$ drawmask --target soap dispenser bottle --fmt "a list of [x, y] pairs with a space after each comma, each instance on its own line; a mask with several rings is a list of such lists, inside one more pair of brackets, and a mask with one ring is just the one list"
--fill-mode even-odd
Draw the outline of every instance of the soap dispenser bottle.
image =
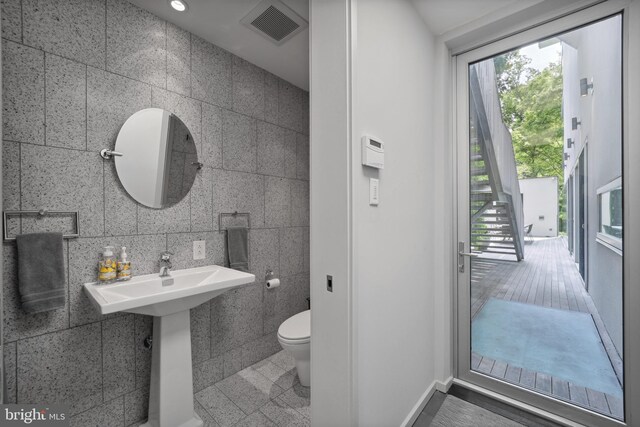
[[116, 275], [117, 263], [113, 251], [114, 248], [110, 246], [105, 247], [103, 252], [102, 257], [98, 264], [98, 281], [102, 283], [107, 283], [112, 282], [116, 279]]
[[131, 279], [131, 262], [127, 258], [126, 247], [122, 247], [121, 250], [119, 259], [117, 265], [117, 281], [125, 281]]

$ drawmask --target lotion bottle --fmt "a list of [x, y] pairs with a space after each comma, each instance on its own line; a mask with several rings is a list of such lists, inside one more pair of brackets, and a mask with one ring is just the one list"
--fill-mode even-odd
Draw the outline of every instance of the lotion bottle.
[[102, 260], [98, 264], [98, 281], [102, 283], [108, 283], [113, 282], [116, 278], [116, 272], [117, 266], [116, 259], [113, 253], [113, 247], [109, 246], [104, 248], [102, 256]]
[[131, 262], [127, 258], [126, 247], [122, 247], [121, 250], [119, 259], [117, 265], [117, 281], [125, 281], [131, 279]]

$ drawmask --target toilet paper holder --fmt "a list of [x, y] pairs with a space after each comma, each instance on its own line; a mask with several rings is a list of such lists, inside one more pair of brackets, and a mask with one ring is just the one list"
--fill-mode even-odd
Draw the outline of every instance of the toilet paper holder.
[[271, 289], [276, 288], [280, 286], [280, 280], [276, 278], [275, 279], [275, 275], [272, 270], [267, 270], [265, 276], [266, 289]]
[[267, 269], [265, 275], [265, 282], [275, 278], [275, 275], [273, 271], [269, 269]]

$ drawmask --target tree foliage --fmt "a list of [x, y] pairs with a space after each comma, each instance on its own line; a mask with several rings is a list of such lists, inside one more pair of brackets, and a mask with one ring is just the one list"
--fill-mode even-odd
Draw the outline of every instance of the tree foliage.
[[563, 131], [562, 108], [562, 71], [560, 63], [552, 63], [546, 68], [540, 71], [530, 68], [530, 59], [521, 55], [517, 50], [495, 58], [494, 62], [501, 102], [503, 121], [510, 130], [512, 137], [519, 179], [556, 176], [559, 186], [559, 213], [562, 231], [565, 217], [564, 211], [565, 201], [563, 187]]

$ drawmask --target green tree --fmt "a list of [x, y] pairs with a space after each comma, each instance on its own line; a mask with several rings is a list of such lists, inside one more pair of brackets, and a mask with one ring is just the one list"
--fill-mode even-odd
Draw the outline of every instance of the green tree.
[[495, 58], [494, 63], [496, 68], [497, 84], [500, 93], [503, 121], [511, 132], [519, 178], [530, 178], [556, 176], [558, 181], [560, 230], [564, 232], [566, 219], [565, 206], [566, 202], [563, 185], [563, 131], [562, 108], [562, 71], [560, 63], [552, 63], [546, 68], [540, 71], [530, 68], [530, 59], [521, 55], [517, 50]]

